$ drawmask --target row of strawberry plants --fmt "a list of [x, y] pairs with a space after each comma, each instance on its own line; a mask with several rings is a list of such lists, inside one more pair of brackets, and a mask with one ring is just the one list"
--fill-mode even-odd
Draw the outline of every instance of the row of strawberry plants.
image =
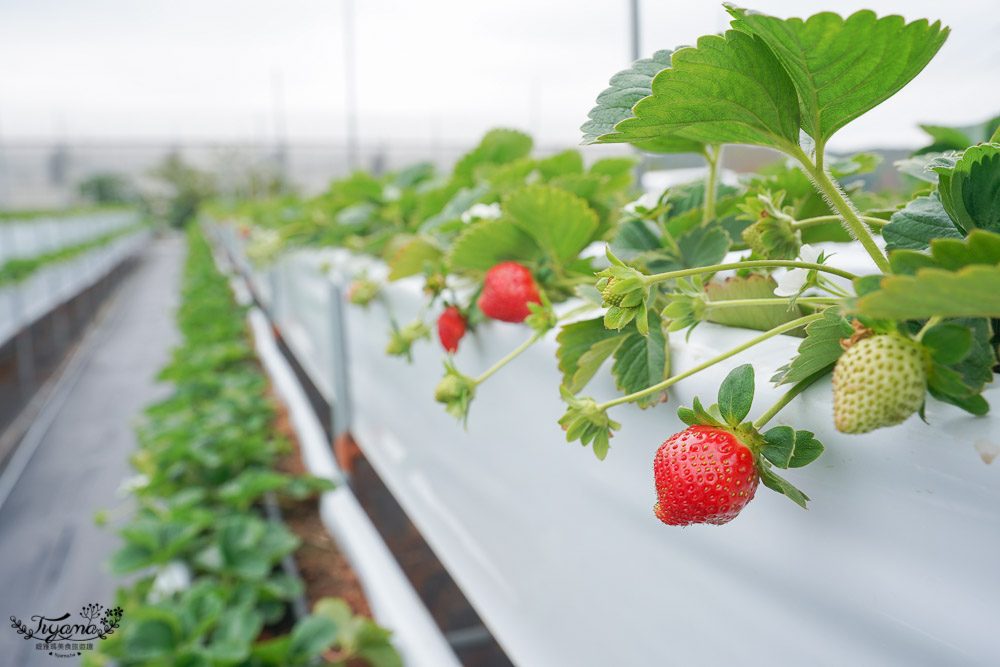
[[89, 656], [87, 664], [224, 666], [307, 665], [321, 656], [328, 662], [389, 666], [401, 664], [386, 632], [364, 617], [354, 616], [344, 600], [329, 598], [319, 601], [310, 615], [294, 620], [290, 602], [303, 593], [303, 581], [284, 572], [280, 562], [297, 548], [299, 541], [282, 523], [265, 518], [262, 505], [272, 495], [303, 499], [333, 487], [327, 480], [274, 471], [275, 460], [290, 447], [275, 431], [276, 408], [267, 393], [267, 381], [257, 362], [245, 325], [244, 309], [234, 303], [225, 277], [216, 272], [209, 246], [195, 227], [189, 231], [182, 303], [176, 316], [183, 340], [159, 378], [174, 384], [172, 395], [149, 408], [139, 435], [139, 448], [130, 460], [138, 475], [122, 485], [134, 498], [137, 510], [120, 531], [124, 544], [109, 564], [115, 575], [138, 574], [116, 596], [120, 631], [109, 630], [98, 654]]
[[68, 246], [30, 258], [17, 258], [9, 259], [0, 266], [0, 287], [23, 282], [44, 267], [54, 264], [69, 261], [91, 250], [102, 247], [121, 237], [131, 234], [148, 225], [146, 222], [140, 222], [113, 231], [92, 239]]
[[[804, 338], [796, 355], [771, 380], [791, 387], [784, 396], [750, 422], [755, 374], [751, 364], [732, 369], [712, 405], [680, 409], [677, 416], [691, 427], [665, 440], [654, 457], [657, 516], [666, 524], [727, 523], [749, 502], [761, 482], [805, 507], [808, 497], [774, 471], [808, 465], [824, 451], [813, 431], [766, 425], [805, 388], [833, 372], [834, 427], [858, 435], [924, 415], [928, 397], [982, 416], [989, 408], [982, 394], [997, 362], [1000, 273], [1000, 137], [995, 119], [975, 128], [925, 127], [934, 142], [898, 165], [905, 178], [901, 193], [872, 193], [859, 184], [840, 185], [876, 167], [874, 155], [834, 158], [825, 149], [834, 133], [898, 92], [928, 64], [949, 34], [940, 24], [862, 11], [845, 18], [829, 12], [790, 20], [728, 6], [733, 22], [726, 34], [704, 36], [692, 47], [660, 52], [613, 77], [583, 127], [585, 143], [628, 143], [651, 153], [695, 153], [705, 160], [708, 178], [624, 203], [632, 185], [628, 157], [600, 160], [587, 169], [576, 150], [537, 160], [529, 156], [530, 138], [508, 130], [493, 131], [444, 178], [423, 164], [379, 180], [361, 172], [335, 184], [322, 196], [308, 202], [281, 201], [248, 211], [251, 256], [262, 263], [290, 244], [336, 245], [382, 257], [390, 267], [389, 280], [422, 275], [428, 304], [418, 320], [392, 328], [386, 352], [408, 357], [413, 343], [430, 336], [435, 311], [440, 341], [449, 354], [483, 318], [526, 324], [525, 342], [477, 377], [464, 374], [450, 355], [435, 398], [464, 422], [480, 385], [544, 335], [558, 327], [558, 358], [567, 410], [560, 420], [570, 441], [578, 441], [603, 459], [618, 424], [609, 412], [625, 402], [649, 408], [664, 401], [670, 386], [780, 334]], [[691, 332], [704, 321], [762, 332], [681, 374], [671, 372], [669, 341], [674, 332]], [[718, 182], [723, 147], [729, 143], [769, 148], [786, 159], [730, 186]], [[833, 253], [813, 247], [820, 242], [845, 242], [861, 250], [868, 263], [859, 274], [837, 265]], [[580, 393], [608, 360], [621, 395], [602, 402]], [[363, 306], [379, 294], [380, 285], [361, 275], [351, 287], [350, 300]], [[606, 264], [593, 256], [593, 243], [607, 244]]]

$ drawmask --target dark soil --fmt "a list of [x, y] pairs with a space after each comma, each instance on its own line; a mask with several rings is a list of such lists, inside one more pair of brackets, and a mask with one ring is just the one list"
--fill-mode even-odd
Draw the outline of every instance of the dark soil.
[[[310, 611], [318, 600], [327, 597], [342, 597], [356, 614], [372, 618], [371, 612], [358, 578], [348, 562], [326, 530], [320, 518], [318, 502], [316, 498], [300, 501], [284, 498], [280, 502], [283, 519], [288, 528], [299, 537], [302, 543], [294, 555], [299, 572], [305, 583], [307, 603]], [[302, 461], [298, 443], [284, 407], [277, 400], [278, 414], [275, 426], [277, 431], [291, 443], [293, 450], [278, 460], [275, 467], [280, 471], [291, 474], [308, 474]]]

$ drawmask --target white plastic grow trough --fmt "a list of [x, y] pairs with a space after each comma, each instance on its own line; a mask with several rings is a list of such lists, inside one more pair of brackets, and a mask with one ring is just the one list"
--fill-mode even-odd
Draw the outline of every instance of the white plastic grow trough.
[[[101, 246], [93, 248], [68, 260], [44, 265], [23, 282], [0, 287], [0, 345], [25, 327], [97, 282], [106, 275], [126, 257], [135, 252], [151, 232], [144, 228], [116, 238]], [[86, 241], [124, 226], [116, 222], [112, 229], [101, 228], [96, 235], [72, 241], [69, 245]], [[134, 213], [129, 223], [135, 223]], [[40, 252], [50, 252], [51, 247]], [[72, 224], [65, 221], [58, 224]]]
[[[698, 394], [709, 403], [726, 372], [737, 364], [751, 362], [757, 373], [756, 415], [780, 395], [766, 380], [792, 357], [801, 339], [778, 336], [673, 387], [668, 403], [646, 411], [627, 405], [611, 411], [623, 425], [603, 463], [587, 448], [568, 443], [556, 421], [562, 412], [553, 332], [480, 387], [465, 431], [432, 397], [443, 370], [438, 342], [415, 344], [412, 365], [384, 353], [391, 315], [404, 324], [417, 315], [422, 302], [419, 280], [402, 280], [384, 287], [381, 297], [365, 308], [344, 308], [352, 429], [363, 451], [516, 665], [716, 665], [730, 661], [755, 665], [993, 665], [1000, 659], [1000, 569], [995, 564], [1000, 545], [1000, 468], [986, 461], [1000, 450], [1000, 424], [994, 416], [978, 418], [930, 399], [927, 409], [928, 426], [915, 417], [901, 426], [862, 436], [844, 436], [833, 429], [829, 379], [811, 388], [778, 415], [775, 422], [813, 431], [828, 449], [816, 463], [785, 475], [812, 498], [808, 512], [764, 488], [737, 519], [724, 527], [667, 528], [653, 517], [652, 459], [659, 444], [683, 426], [674, 413]], [[463, 340], [455, 362], [464, 373], [477, 375], [531, 335], [525, 326], [490, 322]], [[673, 370], [685, 370], [756, 335], [743, 330], [703, 323], [689, 341], [670, 335]], [[332, 280], [344, 283], [364, 266], [373, 277], [381, 270], [377, 262], [338, 251], [299, 251], [294, 260], [317, 267], [333, 265]], [[586, 392], [600, 399], [616, 395], [610, 376], [602, 370]], [[864, 262], [841, 249], [840, 266]], [[992, 385], [984, 396], [1000, 406], [1000, 390]]]

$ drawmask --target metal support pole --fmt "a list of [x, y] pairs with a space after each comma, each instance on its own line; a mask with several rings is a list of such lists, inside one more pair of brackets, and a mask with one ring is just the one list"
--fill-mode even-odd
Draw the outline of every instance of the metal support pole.
[[34, 393], [36, 386], [36, 372], [34, 360], [34, 347], [32, 339], [31, 325], [25, 312], [21, 285], [19, 284], [14, 287], [13, 295], [15, 316], [17, 321], [19, 330], [15, 336], [15, 351], [17, 360], [19, 392], [26, 400]]
[[631, 63], [641, 59], [640, 19], [640, 13], [639, 0], [630, 0], [630, 35], [631, 57]]
[[344, 0], [343, 13], [344, 26], [345, 88], [347, 146], [347, 167], [352, 172], [359, 168], [358, 122], [356, 70], [356, 53], [354, 37], [354, 15], [353, 0]]
[[347, 434], [350, 430], [352, 409], [351, 402], [347, 329], [344, 319], [344, 293], [336, 280], [329, 280], [330, 316], [330, 337], [332, 350], [331, 357], [331, 373], [333, 389], [331, 400], [331, 431], [336, 439]]

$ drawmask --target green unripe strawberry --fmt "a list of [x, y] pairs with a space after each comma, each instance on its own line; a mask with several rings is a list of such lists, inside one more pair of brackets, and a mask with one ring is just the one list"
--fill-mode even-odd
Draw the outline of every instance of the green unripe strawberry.
[[858, 434], [901, 423], [918, 410], [924, 402], [930, 358], [929, 353], [920, 344], [896, 334], [885, 334], [863, 339], [852, 346], [839, 358], [834, 369], [833, 384], [834, 421], [838, 430], [845, 433]]
[[610, 306], [620, 306], [624, 299], [626, 293], [612, 293], [611, 288], [621, 280], [616, 277], [610, 277], [607, 283], [601, 292], [604, 302]]

